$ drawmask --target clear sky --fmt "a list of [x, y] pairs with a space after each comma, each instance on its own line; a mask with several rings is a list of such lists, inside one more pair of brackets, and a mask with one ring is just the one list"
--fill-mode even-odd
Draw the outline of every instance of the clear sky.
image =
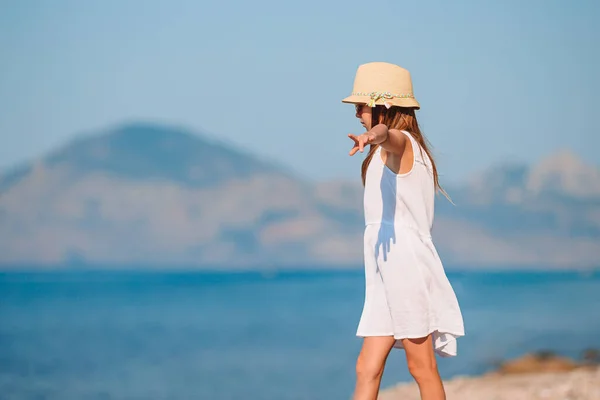
[[588, 161], [600, 165], [600, 131], [596, 117], [600, 112], [600, 26], [600, 2], [596, 0], [416, 1], [390, 0], [368, 1], [194, 0], [101, 0], [0, 0], [0, 169], [32, 159], [60, 145], [76, 135], [136, 120], [164, 122], [183, 126], [218, 137], [266, 158], [286, 163], [301, 175], [317, 179], [357, 177], [359, 160], [346, 156], [351, 144], [345, 134], [360, 131], [351, 107], [340, 102], [350, 91], [357, 66], [368, 61], [388, 61], [411, 70], [416, 95], [423, 108], [417, 115], [439, 161], [443, 179], [459, 180], [495, 162], [513, 159], [534, 162], [562, 148], [570, 148]]

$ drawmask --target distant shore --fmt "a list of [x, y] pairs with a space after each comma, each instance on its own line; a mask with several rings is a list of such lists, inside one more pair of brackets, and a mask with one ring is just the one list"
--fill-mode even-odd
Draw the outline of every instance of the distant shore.
[[[578, 362], [546, 352], [526, 355], [518, 359], [509, 361], [501, 365], [498, 370], [478, 377], [457, 377], [444, 382], [448, 400], [600, 400], [600, 365], [598, 365], [599, 352], [595, 350], [588, 350], [584, 362]], [[419, 400], [419, 392], [415, 383], [405, 383], [384, 390], [378, 400]]]

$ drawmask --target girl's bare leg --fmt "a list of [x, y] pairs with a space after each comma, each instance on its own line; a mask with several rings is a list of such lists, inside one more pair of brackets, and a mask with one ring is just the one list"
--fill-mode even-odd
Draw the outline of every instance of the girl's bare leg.
[[356, 385], [353, 400], [376, 400], [377, 398], [384, 369], [387, 358], [395, 342], [393, 336], [381, 336], [379, 337], [368, 337], [364, 338], [363, 345], [356, 364], [356, 376], [357, 374]]
[[409, 371], [418, 385], [422, 400], [446, 400], [446, 397], [442, 381], [439, 374], [433, 347], [431, 335], [427, 337], [416, 339], [403, 339], [402, 342], [406, 352], [407, 362]]

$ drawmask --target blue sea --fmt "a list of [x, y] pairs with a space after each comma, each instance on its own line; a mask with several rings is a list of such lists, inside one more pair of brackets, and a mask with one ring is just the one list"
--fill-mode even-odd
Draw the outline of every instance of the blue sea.
[[[146, 272], [6, 272], [0, 274], [0, 399], [73, 400], [96, 399], [242, 399], [287, 400], [350, 399], [354, 383], [354, 364], [362, 342], [354, 334], [362, 308], [364, 289], [363, 273], [358, 270], [349, 272], [294, 272], [265, 275], [257, 273]], [[573, 273], [514, 273], [455, 272], [448, 274], [462, 307], [467, 336], [459, 339], [459, 357], [438, 360], [443, 378], [487, 372], [502, 360], [538, 350], [549, 350], [577, 358], [586, 348], [600, 348], [600, 279], [599, 274], [584, 276]], [[402, 351], [393, 349], [383, 380], [383, 387], [410, 380]]]

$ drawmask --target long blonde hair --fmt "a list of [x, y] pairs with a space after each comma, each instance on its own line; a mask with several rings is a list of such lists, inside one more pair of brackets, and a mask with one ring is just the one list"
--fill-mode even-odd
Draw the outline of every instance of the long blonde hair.
[[[404, 130], [410, 133], [413, 138], [417, 141], [420, 146], [421, 150], [425, 152], [431, 161], [433, 171], [434, 183], [436, 190], [440, 192], [450, 200], [450, 198], [441, 186], [439, 182], [437, 167], [431, 152], [429, 148], [430, 144], [420, 130], [414, 109], [394, 106], [389, 109], [381, 105], [378, 105], [372, 109], [372, 125], [374, 126], [379, 123], [383, 123], [390, 129]], [[370, 145], [369, 151], [362, 164], [361, 173], [363, 185], [365, 184], [366, 178], [366, 172], [375, 152], [380, 145]]]

